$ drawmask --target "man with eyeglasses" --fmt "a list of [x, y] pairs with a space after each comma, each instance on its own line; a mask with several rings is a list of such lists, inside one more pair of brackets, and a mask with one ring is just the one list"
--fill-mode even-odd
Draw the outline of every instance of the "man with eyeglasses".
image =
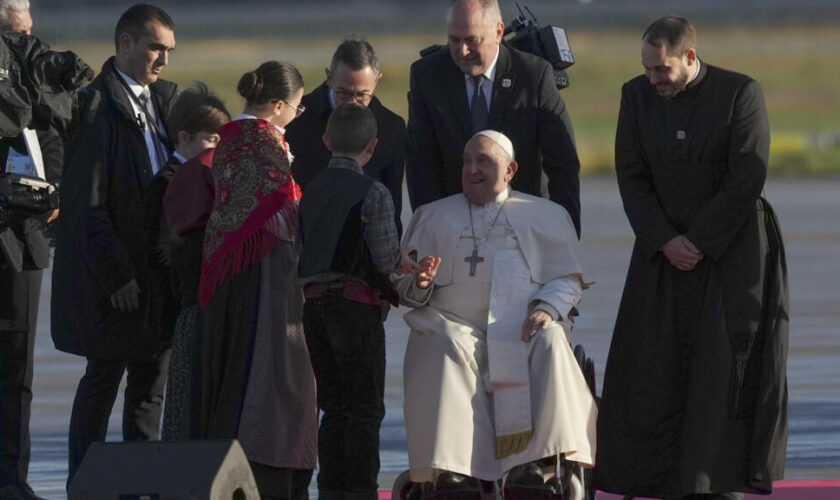
[[406, 143], [406, 127], [404, 119], [386, 108], [374, 95], [376, 86], [382, 76], [378, 60], [371, 45], [362, 38], [352, 37], [343, 41], [335, 51], [329, 69], [325, 70], [327, 80], [312, 92], [303, 97], [302, 102], [307, 111], [288, 126], [285, 136], [296, 158], [292, 166], [295, 179], [304, 192], [315, 177], [326, 169], [332, 155], [322, 140], [328, 119], [334, 108], [342, 103], [355, 102], [366, 106], [373, 112], [378, 128], [378, 142], [372, 158], [364, 168], [366, 174], [385, 185], [391, 194], [395, 209], [395, 221], [399, 234], [403, 231], [400, 219], [402, 203], [402, 189]]

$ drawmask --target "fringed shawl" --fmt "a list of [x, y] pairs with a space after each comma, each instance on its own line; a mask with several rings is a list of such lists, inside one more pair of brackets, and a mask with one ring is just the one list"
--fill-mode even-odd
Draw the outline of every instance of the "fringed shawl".
[[220, 129], [221, 140], [215, 154], [212, 171], [216, 190], [213, 207], [208, 220], [205, 235], [199, 297], [200, 308], [205, 309], [221, 283], [259, 261], [271, 251], [278, 240], [293, 241], [297, 220], [297, 204], [302, 192], [292, 178], [287, 144], [281, 131], [269, 122], [257, 118], [232, 121]]

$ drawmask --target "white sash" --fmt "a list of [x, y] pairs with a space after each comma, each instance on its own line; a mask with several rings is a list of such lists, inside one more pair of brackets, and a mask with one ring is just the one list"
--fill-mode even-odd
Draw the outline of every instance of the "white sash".
[[520, 250], [501, 250], [494, 255], [493, 272], [487, 334], [489, 377], [493, 392], [496, 439], [496, 457], [500, 458], [523, 451], [527, 446], [532, 436], [532, 427], [529, 376], [528, 344], [521, 340], [521, 329], [527, 311], [528, 299], [531, 293], [530, 270]]

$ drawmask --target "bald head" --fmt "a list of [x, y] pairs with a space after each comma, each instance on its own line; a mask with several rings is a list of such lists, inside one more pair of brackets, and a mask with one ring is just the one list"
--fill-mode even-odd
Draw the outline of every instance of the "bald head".
[[498, 3], [494, 0], [457, 0], [450, 5], [447, 17], [448, 47], [453, 61], [465, 75], [476, 76], [485, 72], [490, 66], [496, 57], [504, 32], [504, 24], [501, 19]]
[[500, 8], [497, 0], [451, 0], [450, 7], [447, 13], [447, 23], [451, 22], [453, 14], [458, 14], [475, 11], [479, 13], [483, 21], [493, 23], [502, 22], [502, 18]]

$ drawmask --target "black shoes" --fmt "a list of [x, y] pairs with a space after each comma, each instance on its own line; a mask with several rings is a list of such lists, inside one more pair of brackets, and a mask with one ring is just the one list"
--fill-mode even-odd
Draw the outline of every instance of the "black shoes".
[[542, 461], [536, 461], [514, 467], [508, 474], [503, 490], [505, 500], [563, 500], [565, 497], [562, 485], [558, 479], [551, 478], [546, 483], [543, 472]]
[[493, 496], [495, 483], [487, 481], [483, 481], [476, 478], [453, 472], [447, 471], [438, 476], [433, 493], [435, 500], [479, 500]]
[[530, 462], [515, 467], [509, 472], [505, 484], [506, 487], [511, 486], [529, 486], [544, 485], [543, 468], [536, 462]]
[[41, 497], [38, 497], [27, 483], [15, 482], [0, 485], [0, 500], [46, 500]]
[[439, 476], [436, 483], [436, 490], [447, 490], [445, 491], [469, 488], [480, 488], [480, 481], [475, 478], [461, 474], [447, 471]]

